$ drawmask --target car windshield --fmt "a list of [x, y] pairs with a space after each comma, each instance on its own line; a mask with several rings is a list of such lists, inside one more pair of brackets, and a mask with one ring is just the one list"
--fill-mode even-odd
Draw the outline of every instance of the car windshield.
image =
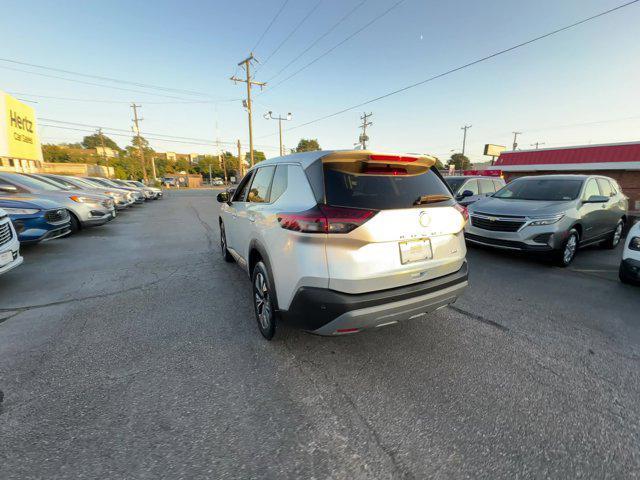
[[5, 174], [4, 178], [10, 182], [13, 182], [21, 186], [27, 187], [28, 189], [46, 191], [57, 191], [66, 190], [62, 187], [59, 187], [49, 183], [29, 177], [25, 175], [11, 174]]
[[60, 180], [61, 179], [51, 177], [41, 176], [27, 175], [30, 177], [61, 188], [65, 190], [72, 190], [76, 188], [76, 187], [68, 182]]
[[454, 193], [457, 192], [457, 191], [464, 182], [466, 178], [448, 177], [444, 177], [444, 178], [446, 182]]
[[538, 179], [521, 179], [515, 180], [501, 189], [492, 196], [496, 198], [523, 200], [546, 201], [567, 201], [577, 199], [583, 182], [582, 180], [560, 179], [548, 179], [540, 178]]

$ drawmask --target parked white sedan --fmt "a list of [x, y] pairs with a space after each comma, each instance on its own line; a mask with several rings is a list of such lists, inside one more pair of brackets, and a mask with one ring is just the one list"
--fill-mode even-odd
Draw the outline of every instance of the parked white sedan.
[[19, 252], [19, 243], [17, 235], [10, 219], [6, 212], [0, 208], [0, 274], [5, 273], [21, 264], [23, 260]]
[[619, 271], [619, 278], [623, 283], [627, 283], [640, 285], [640, 222], [637, 222], [630, 230], [626, 240]]

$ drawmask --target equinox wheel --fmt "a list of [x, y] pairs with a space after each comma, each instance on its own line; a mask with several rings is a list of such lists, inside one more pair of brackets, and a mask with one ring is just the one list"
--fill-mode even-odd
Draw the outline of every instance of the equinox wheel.
[[619, 220], [618, 224], [617, 224], [615, 229], [609, 237], [603, 244], [605, 248], [609, 249], [613, 249], [617, 247], [622, 237], [622, 233], [624, 228], [624, 224], [622, 220]]
[[228, 250], [226, 238], [226, 234], [224, 225], [221, 221], [220, 226], [220, 242], [221, 252], [223, 257], [225, 261], [230, 263], [234, 261], [234, 258]]
[[557, 265], [561, 267], [566, 267], [570, 265], [575, 257], [578, 248], [579, 240], [579, 236], [576, 230], [570, 230], [567, 238], [562, 247], [556, 254], [557, 255], [556, 260]]
[[266, 339], [271, 340], [275, 333], [275, 315], [272, 290], [266, 268], [263, 262], [258, 262], [253, 270], [252, 279], [252, 288], [254, 303], [254, 307], [256, 318], [260, 332]]

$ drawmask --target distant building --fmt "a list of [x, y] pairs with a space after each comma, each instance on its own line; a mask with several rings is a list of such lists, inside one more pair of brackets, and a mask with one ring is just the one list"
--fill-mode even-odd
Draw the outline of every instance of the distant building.
[[640, 142], [630, 142], [626, 143], [617, 143], [516, 151], [506, 151], [502, 153], [492, 168], [501, 169], [507, 181], [521, 176], [534, 175], [570, 173], [585, 174], [598, 174], [608, 176], [615, 179], [620, 185], [623, 191], [629, 198], [629, 209], [636, 212], [640, 211]]

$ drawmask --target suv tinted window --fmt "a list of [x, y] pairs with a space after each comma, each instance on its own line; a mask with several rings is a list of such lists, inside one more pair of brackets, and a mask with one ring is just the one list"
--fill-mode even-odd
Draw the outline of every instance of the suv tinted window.
[[275, 202], [285, 191], [287, 187], [288, 179], [288, 165], [278, 165], [274, 176], [271, 188], [270, 197], [270, 202]]
[[248, 193], [247, 200], [248, 202], [257, 203], [264, 203], [269, 202], [269, 190], [275, 169], [274, 165], [266, 167], [258, 168], [255, 174]]
[[448, 188], [436, 173], [430, 169], [423, 166], [406, 164], [394, 165], [375, 165], [360, 161], [334, 162], [324, 164], [324, 177], [326, 204], [337, 206], [377, 209], [391, 209], [410, 208], [419, 204], [447, 201], [452, 198]]
[[586, 185], [583, 197], [585, 199], [589, 199], [591, 196], [596, 195], [600, 195], [600, 191], [596, 182], [594, 179], [589, 179], [591, 180], [588, 180]]
[[236, 190], [232, 199], [232, 201], [241, 202], [245, 201], [246, 194], [253, 172], [248, 172], [242, 180], [240, 184]]
[[610, 197], [614, 195], [612, 188], [608, 180], [599, 178], [598, 177], [597, 181], [599, 188], [601, 192], [601, 195], [608, 196]]
[[478, 181], [480, 189], [480, 193], [483, 194], [491, 194], [495, 192], [495, 187], [493, 181], [490, 179], [478, 179]]

